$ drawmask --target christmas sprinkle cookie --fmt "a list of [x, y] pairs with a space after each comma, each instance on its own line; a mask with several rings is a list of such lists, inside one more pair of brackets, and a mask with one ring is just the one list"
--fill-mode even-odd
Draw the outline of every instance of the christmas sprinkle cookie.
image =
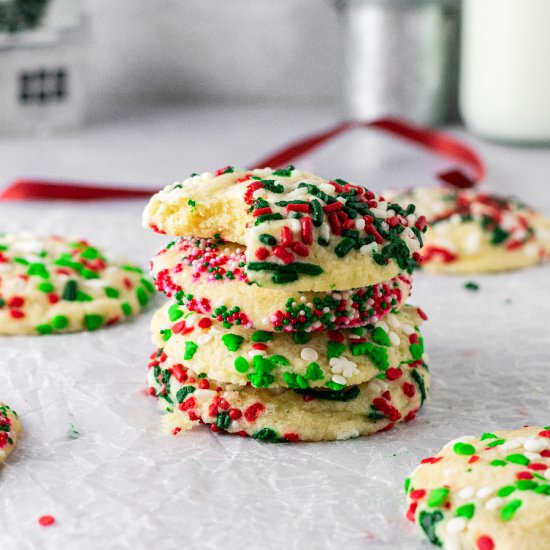
[[95, 329], [118, 322], [138, 313], [149, 301], [155, 290], [140, 268], [116, 262], [106, 257], [103, 252], [84, 241], [71, 242], [58, 237], [43, 238], [27, 234], [0, 234], [0, 334], [46, 334]]
[[425, 458], [405, 483], [408, 502], [407, 518], [416, 523], [432, 543], [447, 549], [508, 550], [548, 550], [550, 542], [550, 427], [527, 427], [513, 431], [488, 432], [478, 437], [466, 437], [450, 442], [435, 456]]
[[463, 273], [497, 272], [518, 269], [534, 265], [547, 258], [550, 253], [550, 221], [515, 199], [486, 194], [475, 190], [455, 190], [443, 187], [416, 188], [407, 193], [392, 197], [401, 204], [415, 203], [419, 212], [426, 216], [429, 226], [425, 236], [425, 245], [422, 253], [424, 270], [436, 272]]
[[300, 441], [341, 440], [388, 430], [396, 423], [412, 420], [423, 403], [430, 381], [429, 373], [425, 367], [404, 370], [402, 378], [391, 380], [374, 378], [369, 382], [343, 390], [309, 389], [287, 389], [269, 390], [219, 384], [199, 375], [168, 357], [161, 349], [152, 355], [148, 367], [148, 382], [151, 394], [157, 397], [161, 408], [168, 413], [166, 424], [174, 434], [191, 428], [200, 422], [208, 423], [214, 432], [226, 432], [268, 441]]
[[21, 430], [21, 425], [17, 418], [17, 414], [7, 405], [0, 403], [0, 464], [2, 464], [8, 457], [13, 450], [15, 446]]
[[353, 327], [377, 322], [393, 310], [399, 310], [411, 294], [412, 279], [409, 274], [400, 275], [389, 281], [358, 289], [327, 292], [289, 292], [284, 286], [280, 288], [264, 288], [250, 284], [246, 272], [246, 260], [244, 252], [237, 245], [216, 239], [206, 239], [183, 237], [171, 243], [152, 259], [151, 272], [158, 289], [188, 309], [205, 315], [221, 323], [227, 328], [237, 326], [281, 332], [312, 331]]
[[257, 388], [289, 387], [298, 389], [323, 388], [338, 390], [365, 382], [375, 377], [382, 379], [398, 379], [407, 371], [420, 367], [425, 359], [423, 341], [419, 328], [423, 314], [418, 308], [407, 306], [373, 325], [351, 329], [317, 332], [275, 333], [238, 327], [226, 328], [204, 316], [189, 311], [175, 303], [169, 303], [155, 314], [152, 322], [153, 342], [158, 347], [163, 347], [166, 354], [202, 375], [217, 381], [239, 385], [251, 385]]
[[292, 291], [326, 291], [358, 288], [389, 280], [404, 271], [411, 272], [419, 259], [425, 220], [416, 216], [414, 205], [402, 206], [387, 201], [364, 188], [341, 180], [328, 181], [291, 167], [283, 170], [258, 169], [250, 171], [228, 167], [211, 174], [194, 175], [181, 183], [170, 185], [152, 197], [144, 213], [144, 224], [162, 233], [177, 236], [190, 235], [207, 238], [219, 238], [243, 246], [246, 259], [246, 272], [249, 282], [265, 287], [283, 287]]

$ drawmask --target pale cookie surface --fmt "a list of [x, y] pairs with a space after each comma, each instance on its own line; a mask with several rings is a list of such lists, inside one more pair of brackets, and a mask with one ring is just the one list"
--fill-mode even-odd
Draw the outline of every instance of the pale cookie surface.
[[228, 329], [204, 316], [190, 312], [176, 303], [169, 303], [154, 315], [152, 323], [153, 342], [169, 356], [202, 375], [220, 382], [264, 388], [283, 386], [292, 388], [325, 387], [336, 390], [368, 381], [377, 375], [382, 379], [400, 377], [404, 371], [421, 366], [424, 359], [423, 340], [419, 329], [423, 313], [413, 306], [405, 306], [399, 313], [391, 314], [375, 325], [334, 331], [303, 333], [274, 333], [237, 327]]
[[428, 188], [415, 188], [406, 193], [393, 196], [393, 200], [403, 204], [414, 203], [417, 207], [417, 212], [426, 216], [429, 225], [425, 235], [422, 266], [426, 271], [454, 273], [477, 273], [506, 271], [532, 266], [548, 258], [550, 253], [550, 221], [515, 199], [487, 194], [474, 190], [457, 190], [441, 187]]
[[432, 543], [451, 550], [548, 550], [550, 542], [550, 427], [527, 427], [517, 430], [486, 433], [479, 437], [464, 437], [449, 443], [435, 456], [424, 459], [406, 482], [408, 505], [407, 517], [419, 526]]
[[18, 437], [21, 432], [21, 424], [17, 418], [17, 414], [8, 406], [0, 402], [0, 464], [2, 464], [8, 457], [13, 450], [17, 442]]
[[174, 434], [191, 428], [200, 421], [210, 424], [213, 431], [222, 431], [239, 435], [248, 435], [261, 440], [272, 441], [300, 441], [341, 440], [390, 429], [395, 423], [412, 420], [423, 403], [430, 384], [429, 373], [424, 366], [414, 369], [404, 370], [403, 376], [394, 381], [374, 379], [369, 382], [340, 391], [279, 389], [273, 390], [233, 386], [213, 382], [206, 378], [198, 378], [197, 374], [172, 360], [160, 350], [152, 355], [148, 371], [148, 382], [151, 394], [157, 397], [162, 410], [169, 414], [166, 423]]
[[414, 206], [402, 207], [387, 201], [362, 187], [339, 180], [328, 181], [290, 167], [284, 170], [259, 169], [249, 171], [228, 167], [213, 174], [195, 175], [180, 183], [168, 186], [152, 197], [144, 213], [144, 225], [160, 232], [176, 236], [218, 237], [244, 246], [247, 263], [246, 270], [249, 281], [264, 287], [285, 286], [287, 290], [312, 291], [342, 290], [363, 287], [389, 280], [404, 271], [412, 272], [418, 259], [425, 222], [414, 214]]
[[28, 234], [0, 234], [0, 334], [14, 335], [21, 334], [45, 334], [95, 329], [118, 322], [139, 312], [149, 301], [155, 290], [140, 268], [111, 260], [101, 251], [84, 241], [68, 241], [57, 237], [43, 238]]
[[393, 310], [399, 310], [411, 294], [412, 278], [409, 274], [400, 275], [389, 281], [358, 289], [328, 292], [290, 292], [283, 286], [279, 288], [262, 288], [249, 282], [246, 272], [246, 258], [239, 245], [224, 242], [219, 239], [203, 239], [191, 237], [183, 237], [171, 243], [152, 259], [151, 274], [159, 290], [190, 310], [198, 312], [218, 321], [228, 328], [234, 325], [277, 332], [312, 331], [360, 326], [377, 322]]

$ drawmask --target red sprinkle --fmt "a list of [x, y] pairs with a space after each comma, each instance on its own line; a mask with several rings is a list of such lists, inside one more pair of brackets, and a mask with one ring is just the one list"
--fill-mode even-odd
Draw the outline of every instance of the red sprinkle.
[[206, 318], [202, 318], [198, 323], [198, 325], [199, 327], [204, 329], [208, 328], [212, 325], [212, 321], [210, 319]]
[[386, 375], [388, 380], [395, 380], [401, 377], [403, 373], [402, 372], [401, 370], [396, 368], [391, 367], [386, 370]]
[[300, 438], [299, 438], [298, 434], [291, 432], [290, 432], [283, 434], [283, 438], [290, 442], [298, 442]]
[[537, 434], [541, 437], [550, 438], [550, 429], [546, 429], [548, 430], [543, 430]]
[[548, 466], [542, 463], [532, 463], [528, 465], [528, 468], [535, 471], [542, 471], [547, 470]]
[[208, 389], [210, 388], [210, 384], [208, 380], [203, 378], [198, 383], [198, 387], [201, 389]]
[[261, 412], [265, 411], [265, 407], [261, 402], [256, 402], [245, 409], [244, 414], [245, 419], [249, 422], [254, 422], [257, 418]]
[[437, 457], [431, 456], [433, 457], [428, 457], [420, 461], [422, 462], [419, 463], [424, 464], [428, 464], [426, 463], [434, 464], [438, 462], [444, 458], [442, 457]]
[[403, 392], [407, 397], [411, 398], [415, 395], [416, 391], [416, 389], [414, 385], [410, 383], [406, 382], [404, 382], [402, 388]]
[[49, 515], [43, 515], [45, 516], [41, 516], [38, 520], [38, 522], [41, 526], [46, 527], [51, 525], [55, 523], [55, 519], [53, 516]]
[[477, 548], [480, 550], [494, 550], [495, 546], [493, 541], [491, 537], [487, 535], [483, 535], [479, 536], [476, 542]]
[[287, 211], [306, 213], [310, 213], [310, 205], [308, 204], [288, 204], [286, 207]]
[[534, 478], [533, 474], [527, 471], [521, 471], [523, 472], [519, 472], [516, 474], [516, 478], [519, 480], [530, 480]]
[[229, 415], [232, 420], [237, 420], [241, 418], [242, 416], [242, 412], [238, 409], [233, 408], [229, 410]]
[[252, 213], [253, 217], [258, 217], [262, 215], [268, 214], [272, 214], [272, 209], [269, 207], [263, 207], [265, 208], [260, 208], [253, 211]]
[[469, 458], [468, 463], [471, 464], [472, 464], [478, 461], [479, 460], [479, 456], [475, 455], [473, 455]]
[[422, 498], [426, 495], [426, 491], [423, 489], [416, 489], [418, 490], [413, 490], [409, 495], [412, 500], [418, 500]]
[[344, 341], [345, 337], [343, 333], [341, 331], [335, 330], [329, 330], [328, 332], [328, 336], [331, 341], [336, 342], [340, 342]]
[[289, 264], [294, 262], [294, 256], [286, 250], [281, 246], [276, 246], [272, 249], [274, 255], [281, 260], [286, 264]]
[[304, 244], [300, 242], [296, 242], [291, 245], [292, 250], [297, 254], [300, 256], [305, 257], [309, 255], [309, 248]]
[[264, 247], [259, 247], [255, 252], [255, 254], [256, 258], [260, 260], [265, 260], [268, 256], [269, 258], [270, 253], [268, 249]]
[[300, 219], [301, 229], [301, 236], [302, 242], [306, 245], [311, 245], [313, 241], [313, 225], [312, 220], [309, 216], [305, 216]]

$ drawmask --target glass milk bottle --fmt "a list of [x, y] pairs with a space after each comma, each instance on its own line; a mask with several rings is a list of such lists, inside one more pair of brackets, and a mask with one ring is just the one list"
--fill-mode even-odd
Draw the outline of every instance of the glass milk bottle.
[[460, 110], [467, 127], [475, 133], [494, 140], [537, 144], [550, 144], [550, 0], [463, 0], [463, 11], [460, 92]]

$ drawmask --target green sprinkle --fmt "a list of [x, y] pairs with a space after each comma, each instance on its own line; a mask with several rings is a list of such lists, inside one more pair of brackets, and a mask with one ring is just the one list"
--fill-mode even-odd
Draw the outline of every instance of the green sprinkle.
[[104, 323], [104, 316], [97, 314], [89, 314], [84, 316], [84, 323], [87, 329], [91, 331], [96, 330], [101, 327]]
[[31, 263], [28, 268], [27, 275], [32, 276], [36, 276], [40, 277], [44, 279], [49, 279], [50, 275], [44, 264], [40, 263]]
[[48, 282], [43, 282], [38, 285], [38, 289], [42, 292], [46, 293], [50, 293], [54, 291], [54, 286], [52, 283]]
[[501, 509], [500, 513], [500, 517], [502, 521], [510, 521], [514, 516], [516, 512], [522, 505], [522, 501], [518, 499], [514, 499], [509, 502]]
[[222, 341], [228, 350], [234, 352], [238, 350], [245, 339], [241, 336], [233, 334], [227, 334], [222, 336]]
[[93, 297], [88, 294], [82, 291], [78, 290], [77, 293], [76, 297], [76, 301], [83, 302], [89, 302], [93, 301]]
[[406, 478], [404, 482], [404, 490], [406, 494], [408, 494], [411, 483], [411, 479], [410, 478]]
[[304, 344], [308, 342], [310, 338], [309, 334], [305, 332], [295, 332], [294, 331], [293, 336], [295, 343], [300, 344]]
[[497, 437], [496, 435], [492, 433], [486, 432], [487, 433], [483, 433], [480, 439], [482, 441], [486, 440], [487, 439], [497, 439]]
[[511, 454], [507, 456], [506, 455], [506, 460], [509, 462], [520, 465], [526, 466], [530, 464], [530, 460], [525, 456], [522, 454]]
[[264, 428], [254, 433], [252, 437], [259, 440], [273, 442], [279, 441], [280, 437], [276, 431], [270, 428]]
[[537, 482], [533, 480], [529, 480], [523, 479], [525, 480], [517, 480], [516, 485], [517, 489], [522, 491], [529, 490], [533, 490], [538, 486], [538, 482]]
[[382, 345], [387, 347], [391, 345], [391, 342], [388, 335], [384, 329], [380, 327], [376, 327], [372, 333], [372, 338], [375, 343]]
[[470, 455], [474, 455], [476, 451], [474, 446], [470, 444], [461, 442], [459, 442], [454, 445], [453, 449], [456, 454], [469, 456]]
[[496, 440], [491, 442], [487, 444], [487, 447], [491, 448], [504, 444], [506, 440], [504, 439], [498, 439]]
[[181, 318], [184, 314], [180, 309], [178, 304], [176, 303], [171, 305], [168, 310], [168, 315], [171, 322], [174, 322]]
[[311, 218], [314, 226], [318, 227], [321, 226], [324, 218], [324, 215], [321, 204], [317, 199], [312, 199], [310, 203], [311, 211]]
[[516, 489], [514, 486], [510, 485], [500, 488], [497, 492], [497, 496], [502, 497], [506, 497], [513, 493]]
[[467, 290], [472, 291], [478, 291], [480, 287], [479, 286], [477, 283], [470, 281], [469, 281], [464, 284], [464, 288]]
[[80, 253], [81, 258], [92, 260], [97, 259], [100, 255], [99, 251], [95, 248], [93, 247], [89, 247], [85, 249]]
[[421, 404], [422, 406], [427, 396], [427, 392], [423, 376], [420, 373], [417, 369], [412, 369], [411, 374], [411, 376], [416, 383], [417, 383], [419, 390], [421, 394]]
[[286, 177], [290, 177], [295, 167], [291, 165], [290, 165], [285, 169], [280, 169], [273, 171], [273, 175], [277, 176]]
[[412, 356], [415, 360], [420, 360], [422, 357], [424, 351], [423, 349], [423, 345], [414, 343], [410, 345], [409, 349]]
[[132, 272], [140, 274], [143, 274], [143, 270], [140, 268], [136, 266], [128, 265], [122, 265], [121, 268], [122, 269], [126, 271]]
[[469, 520], [470, 519], [474, 516], [475, 510], [475, 506], [473, 503], [469, 503], [461, 506], [456, 509], [456, 516], [459, 517], [464, 517]]
[[488, 463], [492, 466], [497, 467], [505, 466], [508, 464], [504, 461], [499, 459], [496, 459]]
[[256, 330], [251, 336], [251, 340], [254, 342], [266, 342], [272, 340], [273, 337], [271, 333], [267, 332], [268, 331]]
[[428, 498], [427, 503], [428, 506], [433, 507], [441, 506], [447, 498], [449, 494], [449, 489], [445, 487], [441, 487], [431, 491]]
[[187, 397], [187, 396], [191, 394], [195, 391], [195, 387], [190, 385], [188, 386], [184, 386], [179, 389], [176, 394], [176, 397], [178, 401], [178, 403], [182, 403]]
[[43, 335], [50, 334], [53, 332], [53, 328], [51, 325], [47, 324], [42, 324], [35, 327], [36, 331]]
[[132, 313], [132, 308], [130, 304], [126, 302], [121, 303], [121, 307], [122, 311], [125, 316], [130, 316]]
[[196, 203], [197, 202], [192, 199], [188, 199], [187, 203], [193, 213], [195, 211]]
[[318, 363], [313, 362], [308, 365], [306, 377], [308, 379], [313, 381], [322, 380], [324, 377], [323, 371]]
[[240, 356], [235, 359], [234, 364], [235, 370], [240, 373], [245, 373], [248, 371], [249, 367], [247, 360], [244, 357]]
[[155, 287], [151, 281], [144, 277], [140, 280], [141, 283], [145, 288], [148, 291], [152, 294], [156, 293], [155, 292]]
[[61, 330], [66, 328], [69, 324], [69, 319], [67, 316], [63, 315], [56, 315], [58, 316], [54, 316], [51, 320], [51, 323], [54, 329], [57, 330]]
[[68, 280], [65, 284], [62, 293], [62, 299], [68, 301], [76, 301], [77, 294], [78, 290], [78, 284], [76, 280]]
[[224, 411], [219, 411], [216, 416], [216, 420], [215, 424], [218, 429], [226, 430], [229, 426], [231, 422], [231, 419], [228, 412]]
[[429, 512], [422, 510], [419, 515], [419, 524], [421, 528], [424, 532], [431, 543], [441, 547], [443, 546], [441, 540], [437, 537], [436, 532], [436, 524], [443, 519], [443, 514], [439, 511]]
[[345, 237], [337, 245], [334, 250], [335, 254], [340, 258], [344, 257], [353, 249], [355, 242], [352, 238]]
[[258, 238], [262, 243], [269, 246], [273, 246], [277, 243], [277, 239], [272, 235], [263, 233], [265, 234], [260, 234]]
[[332, 386], [337, 387], [335, 390], [329, 391], [322, 389], [319, 390], [312, 388], [303, 391], [301, 390], [295, 390], [297, 393], [310, 396], [316, 399], [320, 399], [334, 401], [348, 402], [354, 400], [359, 396], [360, 392], [359, 386], [352, 386], [343, 390], [343, 386], [333, 383], [328, 383], [327, 388]]
[[141, 287], [136, 288], [136, 296], [140, 305], [144, 307], [148, 304], [149, 300], [149, 296], [145, 290]]
[[327, 345], [327, 355], [328, 359], [340, 357], [345, 350], [346, 349], [346, 345], [340, 342], [329, 341]]
[[276, 284], [285, 284], [287, 283], [296, 281], [298, 279], [298, 275], [295, 273], [290, 272], [288, 273], [274, 273], [272, 276], [272, 282]]
[[120, 292], [118, 289], [111, 287], [105, 287], [104, 290], [107, 297], [112, 299], [116, 299], [120, 297]]
[[273, 363], [277, 365], [285, 366], [289, 366], [290, 362], [284, 356], [276, 354], [269, 357], [269, 360]]
[[195, 342], [191, 341], [186, 341], [185, 344], [184, 360], [191, 360], [195, 354], [198, 348], [198, 346]]

